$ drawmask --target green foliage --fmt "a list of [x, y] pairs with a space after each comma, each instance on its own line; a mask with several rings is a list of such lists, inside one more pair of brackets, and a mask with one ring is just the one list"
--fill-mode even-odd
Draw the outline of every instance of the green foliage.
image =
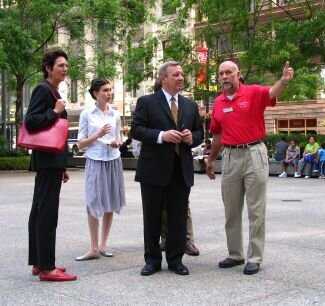
[[102, 51], [104, 50], [98, 50], [97, 53], [97, 59], [96, 74], [98, 77], [112, 79], [117, 74], [116, 67], [116, 63], [118, 60], [118, 55], [113, 52], [108, 52], [106, 53]]
[[[63, 29], [70, 35], [70, 45], [65, 47], [70, 59], [70, 73], [71, 79], [83, 80], [88, 68], [96, 72], [99, 76], [112, 77], [117, 73], [115, 69], [117, 63], [132, 67], [136, 64], [131, 59], [138, 60], [138, 56], [130, 56], [126, 64], [127, 55], [130, 51], [128, 42], [136, 37], [140, 27], [149, 15], [148, 10], [156, 1], [150, 0], [146, 1], [140, 0], [50, 0], [26, 0], [22, 1], [15, 1], [0, 10], [0, 69], [7, 71], [9, 76], [14, 76], [15, 90], [17, 94], [16, 109], [16, 124], [20, 122], [20, 112], [22, 100], [22, 91], [24, 83], [28, 80], [39, 80], [40, 63], [44, 52], [48, 46], [55, 45], [58, 31]], [[94, 26], [98, 24], [100, 31], [94, 47], [98, 52], [95, 67], [86, 67], [83, 49], [84, 44], [94, 43], [85, 40], [84, 26], [86, 22]], [[133, 78], [133, 83], [141, 82], [145, 74]], [[113, 44], [118, 46], [118, 51], [112, 49]], [[112, 44], [107, 45], [107, 41]]]
[[[209, 84], [213, 83], [216, 71], [222, 60], [229, 59], [239, 59], [241, 70], [247, 83], [261, 83], [272, 84], [280, 77], [284, 63], [288, 60], [296, 71], [295, 79], [282, 98], [288, 100], [315, 99], [322, 85], [319, 80], [318, 73], [319, 63], [325, 63], [325, 16], [324, 3], [321, 8], [314, 6], [312, 2], [307, 1], [291, 0], [290, 5], [300, 6], [305, 18], [296, 18], [285, 5], [276, 7], [287, 18], [279, 18], [275, 15], [269, 15], [268, 19], [262, 22], [265, 18], [265, 11], [262, 10], [264, 1], [260, 0], [250, 1], [235, 0], [231, 1], [217, 0], [184, 0], [178, 8], [178, 17], [173, 26], [174, 32], [170, 37], [169, 45], [176, 45], [182, 55], [182, 61], [190, 63], [195, 67], [198, 62], [196, 56], [187, 51], [187, 46], [183, 44], [179, 37], [183, 32], [181, 25], [185, 23], [188, 18], [190, 9], [195, 5], [197, 9], [198, 21], [203, 22], [196, 28], [195, 37], [197, 42], [204, 41], [209, 49]], [[250, 6], [254, 2], [254, 11]], [[202, 91], [200, 87], [196, 92]], [[172, 4], [176, 1], [169, 0]], [[198, 69], [194, 69], [195, 74]]]
[[164, 15], [168, 15], [175, 14], [177, 9], [177, 8], [181, 6], [182, 2], [181, 0], [162, 0], [162, 14]]
[[126, 68], [126, 72], [124, 80], [126, 84], [128, 90], [137, 89], [141, 81], [151, 76], [152, 76], [152, 72], [153, 68], [151, 64], [151, 58], [153, 57], [153, 53], [156, 47], [157, 41], [155, 38], [152, 38], [139, 44], [138, 46], [133, 47], [129, 46], [127, 50], [127, 55], [125, 63]]
[[0, 135], [0, 156], [4, 156], [8, 150], [8, 146], [6, 141], [4, 137]]
[[9, 152], [9, 147], [6, 139], [1, 134], [0, 136], [0, 157], [14, 157], [25, 156], [27, 155], [27, 151], [18, 150], [10, 151]]
[[295, 79], [289, 83], [288, 87], [281, 97], [281, 100], [287, 101], [294, 100], [300, 100], [316, 99], [319, 90], [321, 85], [321, 79], [319, 73], [312, 72], [307, 69], [309, 68], [301, 68], [297, 70]]
[[[63, 1], [59, 1], [39, 0], [35, 1], [28, 0], [26, 1], [17, 1], [9, 7], [0, 9], [0, 44], [1, 48], [0, 57], [0, 67], [9, 73], [7, 74], [14, 77], [16, 97], [16, 123], [19, 124], [21, 120], [20, 112], [22, 101], [22, 92], [25, 82], [35, 76], [40, 70], [40, 62], [47, 45], [53, 43], [57, 30], [61, 27], [69, 28], [73, 23], [73, 17], [70, 13], [75, 4], [75, 0]], [[65, 23], [68, 19], [70, 23]]]
[[29, 168], [30, 160], [30, 156], [20, 156], [18, 157], [0, 157], [0, 170], [28, 170]]
[[84, 56], [83, 55], [83, 54], [69, 52], [69, 74], [71, 79], [74, 80], [83, 80], [85, 76], [86, 71], [85, 69], [86, 65], [86, 61]]
[[164, 61], [171, 59], [178, 61], [183, 65], [187, 63], [189, 58], [191, 58], [192, 50], [192, 41], [181, 32], [173, 26], [167, 29], [166, 44], [164, 50]]

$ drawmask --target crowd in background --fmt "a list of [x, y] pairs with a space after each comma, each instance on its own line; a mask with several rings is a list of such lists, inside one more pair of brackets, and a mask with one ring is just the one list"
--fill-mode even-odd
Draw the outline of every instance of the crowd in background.
[[304, 176], [306, 178], [310, 178], [313, 173], [319, 174], [319, 178], [324, 179], [325, 177], [325, 143], [318, 144], [316, 136], [312, 135], [307, 138], [308, 141], [303, 150], [302, 151], [299, 144], [296, 140], [292, 139], [288, 142], [283, 138], [275, 144], [275, 154], [274, 159], [282, 163], [283, 172], [278, 176], [281, 178], [287, 177], [287, 170], [289, 166], [293, 167], [294, 171], [294, 177], [297, 178]]
[[[309, 178], [316, 174], [321, 179], [325, 179], [325, 142], [318, 144], [316, 136], [312, 135], [307, 137], [307, 143], [303, 148], [298, 141], [292, 138], [288, 140], [283, 136], [275, 145], [275, 152], [273, 157], [276, 161], [281, 162], [282, 170], [278, 177], [283, 178], [288, 176], [288, 170], [291, 166], [294, 171], [293, 177], [297, 178], [302, 177]], [[139, 154], [141, 146], [141, 143], [128, 137], [120, 148], [122, 158], [123, 157], [133, 157], [137, 158]], [[208, 139], [199, 146], [192, 149], [194, 159], [202, 160], [209, 155], [209, 152], [211, 148], [211, 140]]]

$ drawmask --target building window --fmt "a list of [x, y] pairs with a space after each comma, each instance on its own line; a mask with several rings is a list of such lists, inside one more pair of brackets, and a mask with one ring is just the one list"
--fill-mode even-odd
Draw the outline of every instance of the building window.
[[71, 80], [70, 95], [71, 99], [71, 103], [76, 103], [78, 100], [78, 81], [76, 80]]
[[218, 52], [222, 54], [231, 52], [232, 50], [231, 42], [228, 35], [222, 35], [218, 40]]
[[303, 133], [306, 135], [310, 133], [314, 133], [317, 129], [317, 119], [315, 118], [299, 118], [295, 119], [277, 119], [276, 122], [276, 132], [279, 133]]

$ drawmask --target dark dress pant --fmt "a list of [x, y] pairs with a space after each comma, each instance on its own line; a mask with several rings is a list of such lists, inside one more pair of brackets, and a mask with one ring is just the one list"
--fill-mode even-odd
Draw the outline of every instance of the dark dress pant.
[[62, 181], [63, 169], [42, 169], [36, 172], [35, 183], [33, 201], [29, 219], [29, 265], [33, 265], [37, 266], [42, 270], [51, 270], [55, 268], [55, 255], [56, 231], [58, 219], [59, 199]]
[[157, 266], [161, 264], [162, 259], [162, 255], [159, 243], [161, 232], [161, 220], [163, 210], [166, 209], [167, 215], [167, 223], [166, 252], [166, 259], [169, 266], [173, 266], [181, 262], [184, 254], [186, 239], [186, 225], [188, 205], [188, 200], [190, 189], [185, 183], [182, 172], [179, 158], [175, 156], [175, 165], [172, 177], [170, 183], [166, 186], [162, 187], [144, 183], [141, 183], [141, 191], [143, 208], [144, 232], [145, 262]]

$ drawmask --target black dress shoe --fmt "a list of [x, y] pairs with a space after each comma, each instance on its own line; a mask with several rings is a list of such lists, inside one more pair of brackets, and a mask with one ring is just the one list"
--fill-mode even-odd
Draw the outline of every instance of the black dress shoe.
[[189, 275], [189, 271], [187, 267], [181, 263], [178, 264], [170, 266], [168, 266], [168, 269], [179, 275]]
[[161, 270], [161, 265], [145, 264], [146, 265], [142, 268], [141, 273], [141, 275], [145, 276], [149, 276]]
[[240, 260], [233, 259], [228, 257], [229, 258], [224, 259], [224, 260], [219, 262], [219, 268], [231, 268], [235, 266], [244, 264], [244, 259]]
[[258, 273], [260, 268], [260, 264], [258, 263], [256, 263], [248, 262], [245, 266], [243, 273], [247, 275], [252, 275]]
[[185, 254], [186, 254], [190, 256], [199, 256], [200, 253], [198, 249], [194, 244], [193, 242], [189, 241], [187, 241], [185, 248]]

